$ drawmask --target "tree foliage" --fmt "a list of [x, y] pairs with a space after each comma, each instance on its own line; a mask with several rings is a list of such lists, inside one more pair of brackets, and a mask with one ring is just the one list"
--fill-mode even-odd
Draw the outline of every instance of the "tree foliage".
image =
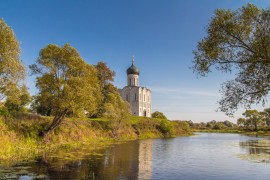
[[219, 102], [221, 111], [225, 112], [227, 115], [231, 115], [241, 106], [249, 108], [251, 104], [262, 103], [266, 100], [266, 96], [270, 89], [270, 9], [260, 9], [254, 5], [248, 4], [245, 6], [236, 10], [231, 10], [217, 9], [207, 28], [207, 36], [200, 41], [197, 46], [197, 50], [193, 51], [194, 55], [194, 62], [193, 70], [200, 76], [205, 76], [210, 72], [212, 67], [223, 72], [230, 72], [234, 69], [238, 70], [235, 80], [225, 82], [222, 86], [221, 91], [223, 97]]
[[130, 112], [129, 102], [123, 101], [119, 93], [117, 92], [114, 93], [109, 93], [107, 99], [106, 103], [104, 105], [104, 117], [106, 117], [112, 120], [116, 120], [120, 122], [121, 120], [129, 118]]
[[237, 120], [237, 124], [238, 126], [242, 126], [243, 127], [247, 125], [246, 123], [246, 119], [244, 118], [238, 118]]
[[263, 113], [262, 111], [263, 119], [264, 123], [268, 126], [270, 126], [270, 108], [265, 108], [267, 109], [264, 109]]
[[97, 62], [99, 63], [95, 66], [97, 70], [98, 75], [98, 79], [99, 79], [103, 88], [105, 88], [109, 83], [114, 81], [115, 72], [110, 70], [107, 66], [106, 63], [102, 62]]
[[[160, 126], [160, 128], [161, 132], [167, 136], [170, 136], [175, 135], [175, 130], [174, 126], [171, 121], [168, 120], [163, 118], [161, 121]], [[187, 126], [188, 126], [188, 125], [186, 122]]]
[[152, 117], [155, 118], [163, 119], [167, 119], [167, 118], [162, 112], [156, 111], [153, 113], [152, 112]]
[[91, 65], [87, 64], [80, 56], [76, 49], [67, 44], [62, 47], [50, 44], [43, 49], [41, 49], [37, 63], [30, 66], [33, 73], [38, 75], [36, 85], [40, 93], [35, 97], [38, 99], [38, 103], [42, 105], [49, 106], [51, 110], [51, 114], [54, 115], [53, 121], [49, 128], [46, 130], [45, 135], [57, 127], [65, 118], [69, 114], [74, 114], [83, 116], [85, 111], [91, 115], [96, 113], [98, 105], [102, 102], [102, 95], [100, 91], [100, 86], [98, 81], [96, 69]]
[[218, 129], [218, 130], [226, 128], [226, 127], [223, 123], [219, 122], [220, 123], [216, 123], [213, 128], [214, 129]]
[[[103, 96], [103, 100], [102, 103], [98, 109], [98, 116], [103, 116], [106, 111], [105, 108], [105, 104], [109, 102], [106, 101], [108, 101], [109, 95], [116, 94], [118, 93], [117, 89], [111, 82], [115, 81], [114, 80], [115, 72], [110, 70], [104, 62], [98, 62], [98, 63], [95, 67], [97, 71], [97, 75], [101, 89], [101, 92]], [[119, 104], [123, 103], [120, 101], [118, 101]], [[111, 100], [110, 98], [109, 101]]]
[[6, 96], [9, 96], [13, 94], [19, 89], [20, 89], [20, 84], [21, 80], [25, 78], [25, 68], [23, 64], [20, 59], [20, 52], [21, 52], [19, 44], [20, 44], [15, 35], [11, 27], [8, 26], [3, 19], [0, 19], [0, 95], [2, 98]]
[[258, 126], [262, 124], [263, 121], [262, 120], [263, 116], [262, 118], [262, 113], [257, 111], [258, 110], [247, 110], [242, 114], [246, 117], [245, 120], [246, 118], [246, 123], [247, 123], [254, 126], [254, 130], [258, 131], [256, 130], [258, 130]]
[[128, 119], [129, 119], [130, 115], [130, 107], [128, 102], [122, 100], [122, 99], [119, 93], [117, 92], [113, 92], [115, 93], [110, 93], [107, 95], [107, 99], [105, 104], [104, 104], [102, 108], [103, 110], [103, 116], [109, 119], [110, 127], [115, 137], [116, 137], [118, 133], [117, 133], [120, 128], [124, 128], [123, 124], [123, 120]]
[[5, 107], [7, 108], [8, 112], [12, 113], [23, 112], [27, 112], [27, 109], [24, 107], [26, 106], [31, 102], [32, 98], [29, 93], [26, 86], [24, 84], [21, 89], [16, 89], [16, 91], [12, 94], [8, 96], [5, 102]]

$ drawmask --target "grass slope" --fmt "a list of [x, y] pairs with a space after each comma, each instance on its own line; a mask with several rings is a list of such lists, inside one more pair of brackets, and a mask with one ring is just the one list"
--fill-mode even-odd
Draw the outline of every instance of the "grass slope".
[[186, 122], [175, 122], [152, 118], [140, 117], [132, 116], [131, 118], [121, 122], [105, 119], [107, 118], [68, 118], [57, 128], [45, 138], [41, 138], [37, 135], [49, 126], [52, 120], [52, 117], [43, 117], [31, 114], [20, 114], [14, 117], [0, 117], [0, 159], [4, 160], [21, 159], [28, 159], [36, 156], [41, 153], [54, 152], [71, 149], [77, 148], [85, 146], [91, 148], [105, 145], [113, 143], [117, 141], [151, 138], [170, 136], [181, 136], [192, 135]]

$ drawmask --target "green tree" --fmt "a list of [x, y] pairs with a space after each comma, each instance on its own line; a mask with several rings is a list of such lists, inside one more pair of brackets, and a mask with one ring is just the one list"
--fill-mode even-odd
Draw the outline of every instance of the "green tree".
[[23, 85], [21, 89], [16, 89], [16, 91], [14, 91], [14, 94], [8, 96], [5, 102], [5, 106], [9, 112], [13, 113], [18, 112], [27, 112], [27, 109], [25, 107], [30, 103], [32, 99], [27, 89], [26, 85]]
[[130, 115], [130, 107], [128, 102], [122, 100], [122, 99], [119, 93], [117, 92], [113, 93], [109, 93], [107, 96], [107, 99], [105, 105], [104, 103], [103, 112], [104, 110], [103, 116], [109, 119], [110, 129], [111, 127], [112, 132], [116, 138], [118, 136], [118, 132], [121, 128], [123, 129], [124, 127], [122, 122], [126, 119], [126, 120], [129, 119]]
[[208, 122], [207, 121], [206, 127], [209, 128], [213, 128], [214, 125], [212, 123]]
[[190, 127], [193, 127], [194, 125], [194, 123], [190, 120], [187, 121], [187, 122]]
[[226, 128], [226, 127], [223, 123], [219, 122], [215, 124], [213, 128], [214, 129], [218, 129], [218, 130]]
[[116, 120], [121, 121], [125, 119], [129, 118], [130, 112], [129, 102], [123, 101], [119, 93], [117, 92], [114, 93], [109, 93], [107, 99], [106, 103], [105, 103], [104, 107], [105, 113], [104, 111], [104, 116], [112, 120]]
[[53, 122], [46, 131], [42, 132], [42, 135], [46, 135], [60, 125], [68, 114], [75, 114], [79, 116], [84, 116], [84, 112], [87, 111], [90, 115], [96, 113], [98, 105], [102, 102], [102, 95], [100, 91], [96, 69], [91, 65], [87, 64], [80, 56], [76, 49], [67, 44], [62, 47], [50, 44], [40, 51], [40, 54], [36, 64], [31, 65], [30, 68], [34, 74], [38, 74], [37, 79], [36, 86], [39, 90], [39, 94], [37, 95], [38, 103], [43, 104], [50, 105], [52, 113], [54, 116]]
[[267, 109], [263, 109], [265, 110], [261, 113], [263, 113], [263, 119], [266, 125], [269, 126], [270, 126], [270, 108], [265, 108]]
[[[163, 134], [165, 134], [165, 136], [170, 136], [175, 135], [175, 130], [174, 126], [172, 122], [168, 120], [163, 118], [161, 121], [160, 125], [160, 129]], [[188, 127], [189, 127], [188, 123], [184, 122], [182, 123], [184, 124]]]
[[25, 78], [25, 68], [23, 64], [20, 59], [20, 48], [19, 44], [20, 44], [15, 35], [11, 27], [7, 26], [7, 25], [3, 19], [0, 19], [0, 94], [1, 98], [2, 98], [6, 96], [10, 96], [15, 93], [19, 88], [20, 90], [20, 84], [21, 80]]
[[155, 118], [163, 119], [167, 119], [167, 118], [162, 112], [156, 111], [153, 113], [152, 112], [152, 117]]
[[254, 126], [254, 130], [256, 131], [258, 130], [258, 126], [262, 123], [262, 113], [261, 113], [256, 110], [247, 110], [241, 115], [244, 115], [246, 118], [246, 122]]
[[226, 119], [223, 123], [224, 125], [231, 128], [234, 127], [235, 124], [227, 120]]
[[[52, 107], [54, 106], [51, 105], [52, 101], [53, 100], [43, 101], [43, 99], [51, 98], [53, 96], [49, 96], [45, 98], [43, 97], [45, 96], [35, 95], [37, 96], [33, 96], [33, 101], [31, 105], [31, 110], [32, 112], [40, 114], [46, 116], [51, 116], [52, 111]], [[48, 95], [50, 94], [46, 94], [45, 93], [43, 94]]]
[[238, 118], [237, 120], [237, 124], [238, 126], [242, 126], [242, 127], [246, 126], [246, 119], [244, 118]]
[[115, 72], [110, 70], [107, 66], [106, 63], [102, 62], [97, 62], [99, 63], [95, 66], [97, 70], [98, 78], [100, 81], [101, 86], [102, 86], [104, 91], [103, 92], [103, 93], [105, 96], [108, 88], [107, 86], [111, 83], [110, 82], [114, 81]]
[[204, 122], [200, 122], [199, 124], [199, 128], [206, 128], [206, 125], [208, 125]]
[[110, 70], [107, 66], [106, 63], [102, 62], [98, 62], [98, 64], [94, 67], [96, 68], [99, 81], [101, 89], [102, 95], [103, 95], [103, 99], [102, 103], [98, 109], [98, 116], [104, 116], [105, 111], [104, 106], [106, 104], [109, 94], [111, 94], [118, 93], [117, 89], [111, 82], [115, 81], [114, 80], [115, 72]]
[[194, 72], [201, 76], [205, 76], [211, 71], [213, 66], [217, 70], [224, 72], [230, 72], [234, 69], [238, 69], [235, 79], [224, 83], [221, 88], [222, 98], [219, 102], [220, 106], [220, 110], [224, 112], [228, 115], [232, 115], [240, 106], [250, 108], [250, 104], [262, 103], [266, 100], [266, 96], [270, 89], [270, 16], [270, 9], [260, 9], [254, 5], [248, 4], [237, 10], [231, 10], [217, 9], [207, 28], [207, 36], [200, 41], [197, 46], [197, 50], [193, 51], [194, 55], [193, 68]]
[[211, 120], [210, 122], [213, 126], [217, 124], [217, 121], [215, 120]]

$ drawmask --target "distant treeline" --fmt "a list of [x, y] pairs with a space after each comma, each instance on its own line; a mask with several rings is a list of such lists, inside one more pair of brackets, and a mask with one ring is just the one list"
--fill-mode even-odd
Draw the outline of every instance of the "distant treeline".
[[190, 121], [185, 121], [189, 124], [190, 128], [195, 129], [218, 129], [216, 130], [227, 128], [233, 128], [238, 127], [238, 125], [231, 122], [227, 120], [223, 121], [219, 121], [217, 122], [216, 120], [212, 120], [208, 122], [206, 122], [194, 123], [193, 121], [189, 120]]
[[216, 130], [229, 129], [233, 129], [252, 130], [256, 131], [261, 130], [270, 130], [270, 108], [267, 108], [263, 110], [265, 111], [250, 110], [246, 110], [242, 115], [245, 117], [237, 119], [237, 124], [231, 122], [227, 120], [223, 121], [219, 121], [213, 120], [206, 122], [194, 123], [192, 120], [186, 121], [189, 125], [191, 129], [212, 129]]

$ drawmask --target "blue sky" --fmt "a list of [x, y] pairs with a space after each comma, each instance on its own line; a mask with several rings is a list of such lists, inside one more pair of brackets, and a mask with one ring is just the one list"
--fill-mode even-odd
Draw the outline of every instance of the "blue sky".
[[[152, 111], [162, 111], [170, 120], [192, 120], [196, 122], [215, 120], [219, 121], [228, 120], [235, 122], [244, 110], [237, 111], [235, 118], [230, 118], [220, 112], [216, 112], [218, 106], [217, 101], [221, 98], [219, 91], [221, 83], [233, 78], [233, 74], [223, 74], [215, 71], [206, 78], [196, 78], [191, 69], [193, 56], [191, 51], [196, 49], [197, 42], [206, 35], [205, 28], [216, 8], [231, 9], [236, 9], [250, 2], [262, 8], [266, 8], [270, 4], [269, 0], [252, 1], [236, 0], [219, 1], [215, 0], [152, 0], [82, 0], [76, 1], [72, 0], [0, 0], [0, 15], [13, 30], [21, 44], [22, 51], [21, 56], [26, 65], [33, 64], [38, 56], [39, 50], [49, 44], [56, 44], [60, 46], [67, 43], [76, 48], [87, 63], [96, 65], [98, 61], [105, 61], [110, 68], [116, 72], [115, 84], [119, 89], [126, 85], [126, 70], [131, 64], [132, 55], [135, 55], [135, 64], [140, 70], [140, 76], [139, 85], [152, 89]], [[26, 81], [31, 93], [36, 94], [35, 77], [28, 77]]]

